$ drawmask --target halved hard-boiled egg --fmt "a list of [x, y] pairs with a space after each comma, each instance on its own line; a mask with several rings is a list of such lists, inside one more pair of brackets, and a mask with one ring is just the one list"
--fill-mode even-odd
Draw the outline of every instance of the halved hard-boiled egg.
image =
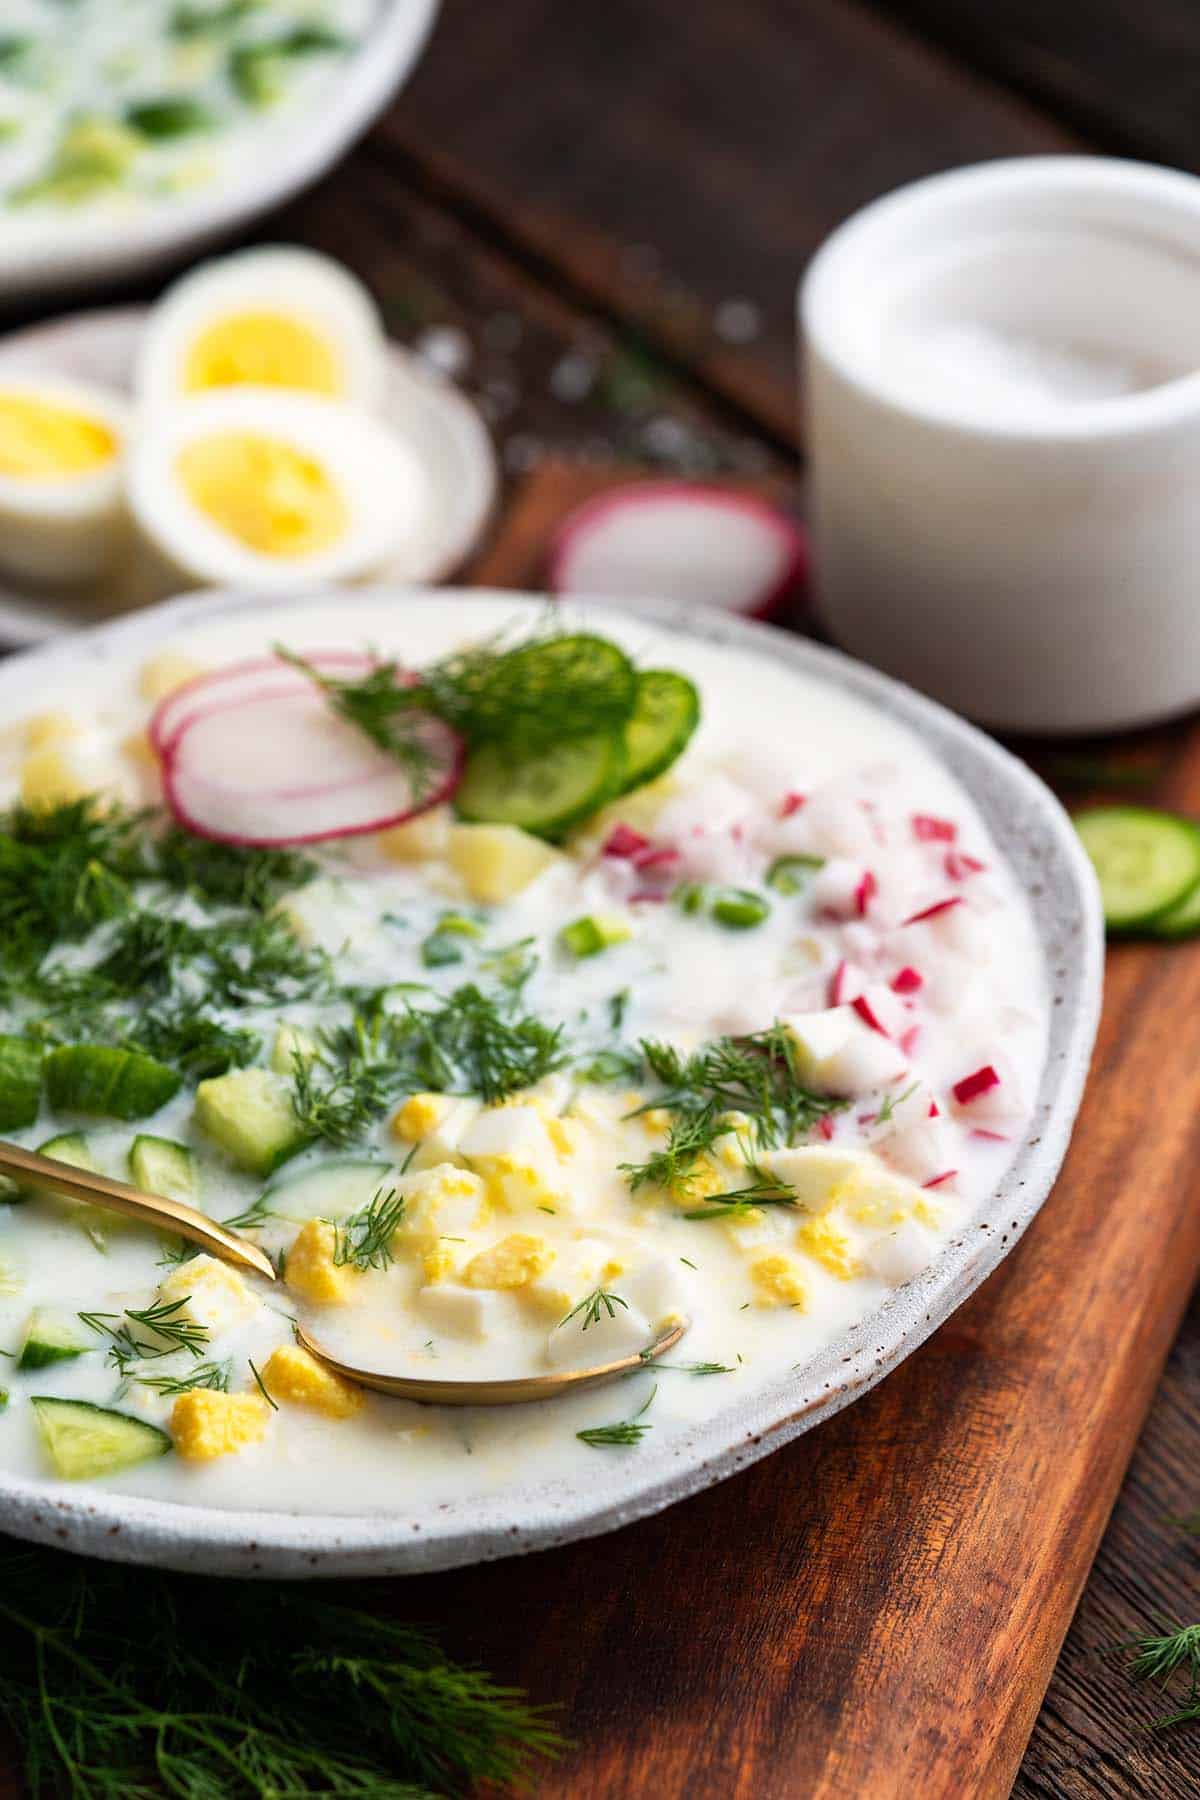
[[266, 593], [292, 587], [297, 580], [353, 581], [376, 573], [418, 534], [429, 499], [427, 479], [413, 451], [387, 426], [341, 403], [312, 395], [249, 387], [195, 397], [150, 421], [131, 451], [128, 466], [128, 499], [138, 529], [176, 574], [201, 584], [235, 585]]
[[204, 264], [176, 283], [153, 310], [138, 363], [135, 383], [138, 403], [154, 411], [193, 395], [245, 385], [306, 392], [376, 410], [381, 404], [385, 382], [385, 339], [378, 311], [365, 287], [341, 265], [311, 250], [280, 246], [254, 249]]
[[102, 387], [34, 372], [20, 373], [0, 370], [0, 569], [20, 580], [74, 584], [96, 578], [114, 562], [123, 541], [125, 512], [122, 489], [122, 465], [127, 441], [128, 409], [119, 396]]

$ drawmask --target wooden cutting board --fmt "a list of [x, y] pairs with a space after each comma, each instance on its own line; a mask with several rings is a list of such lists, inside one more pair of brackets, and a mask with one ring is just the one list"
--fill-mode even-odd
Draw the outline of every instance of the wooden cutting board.
[[[536, 1787], [545, 1800], [998, 1800], [1008, 1792], [1200, 1262], [1195, 1170], [1200, 1147], [1200, 946], [1127, 946], [1114, 951], [1093, 1073], [1063, 1177], [1027, 1236], [975, 1297], [876, 1390], [822, 1427], [712, 1490], [614, 1534], [531, 1557], [374, 1587], [375, 1603], [440, 1622], [453, 1645], [560, 1707], [576, 1749]], [[526, 485], [470, 578], [489, 585], [536, 586], [545, 542], [563, 513], [614, 476], [547, 467]], [[1200, 810], [1200, 730], [1172, 736], [1171, 772], [1158, 799]]]

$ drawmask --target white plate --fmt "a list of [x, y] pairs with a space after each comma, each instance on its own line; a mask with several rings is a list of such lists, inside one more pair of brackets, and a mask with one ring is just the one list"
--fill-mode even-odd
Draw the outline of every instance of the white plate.
[[[589, 1463], [576, 1480], [535, 1480], [480, 1498], [444, 1501], [432, 1510], [353, 1516], [217, 1510], [0, 1475], [0, 1522], [13, 1534], [112, 1559], [237, 1575], [389, 1574], [447, 1567], [537, 1549], [608, 1530], [670, 1504], [765, 1456], [861, 1396], [918, 1346], [995, 1269], [1034, 1217], [1057, 1175], [1080, 1099], [1098, 1018], [1103, 962], [1103, 927], [1096, 882], [1073, 828], [1056, 800], [1028, 769], [981, 733], [932, 702], [828, 648], [723, 615], [658, 604], [639, 608], [639, 615], [711, 643], [741, 648], [857, 696], [916, 733], [968, 793], [1028, 895], [1052, 992], [1047, 1059], [1026, 1134], [996, 1192], [979, 1206], [928, 1269], [811, 1361], [704, 1420], [643, 1444], [636, 1456]], [[0, 667], [0, 717], [27, 710], [29, 694], [85, 667], [95, 676], [107, 663], [123, 667], [193, 627], [258, 612], [265, 642], [287, 634], [283, 620], [306, 601], [245, 601], [226, 595], [182, 599], [17, 657]], [[618, 615], [590, 603], [571, 611], [604, 627]], [[425, 600], [443, 609], [468, 595], [442, 589]], [[511, 614], [520, 597], [496, 593], [497, 618]], [[388, 608], [415, 597], [388, 592]]]
[[[421, 532], [384, 573], [387, 578], [404, 584], [439, 581], [457, 570], [480, 539], [497, 496], [498, 472], [491, 437], [478, 411], [454, 384], [398, 345], [389, 344], [390, 363], [383, 417], [411, 442], [429, 478], [433, 499]], [[94, 310], [70, 315], [0, 338], [0, 368], [34, 369], [100, 383], [126, 392], [131, 388], [133, 366], [150, 309], [129, 307]], [[0, 585], [0, 643], [32, 645], [126, 608], [99, 604], [91, 597], [58, 603]]]
[[320, 106], [295, 122], [295, 129], [282, 136], [277, 152], [253, 163], [244, 175], [126, 219], [86, 211], [55, 213], [46, 232], [33, 238], [6, 232], [4, 215], [0, 212], [0, 305], [36, 293], [68, 290], [136, 273], [198, 249], [281, 203], [326, 172], [384, 106], [418, 59], [437, 13], [439, 0], [382, 0], [374, 26], [322, 95]]

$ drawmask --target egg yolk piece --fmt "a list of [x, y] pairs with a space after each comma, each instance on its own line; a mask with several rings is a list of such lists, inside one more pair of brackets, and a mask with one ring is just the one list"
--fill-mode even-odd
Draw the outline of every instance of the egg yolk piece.
[[99, 469], [113, 460], [119, 448], [116, 433], [100, 420], [54, 402], [28, 394], [0, 391], [0, 476], [37, 481], [64, 480]]
[[184, 392], [198, 392], [247, 384], [308, 391], [336, 398], [342, 394], [345, 386], [340, 359], [335, 348], [305, 321], [280, 313], [247, 311], [228, 315], [207, 325], [191, 342], [184, 363], [182, 374]]
[[199, 438], [183, 448], [177, 459], [177, 473], [190, 500], [203, 515], [249, 550], [269, 558], [300, 558], [320, 553], [342, 540], [349, 526], [349, 511], [342, 493], [324, 466], [313, 456], [285, 442], [254, 433], [230, 431]]

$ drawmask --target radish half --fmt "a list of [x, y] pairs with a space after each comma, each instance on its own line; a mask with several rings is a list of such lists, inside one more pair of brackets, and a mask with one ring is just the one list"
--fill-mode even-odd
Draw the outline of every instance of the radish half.
[[546, 583], [555, 594], [604, 596], [630, 601], [665, 599], [710, 606], [753, 618], [777, 618], [806, 586], [809, 568], [808, 538], [803, 529], [778, 508], [756, 496], [706, 483], [671, 480], [642, 482], [608, 490], [574, 511], [561, 527], [551, 552]]
[[195, 707], [175, 722], [160, 749], [165, 797], [173, 816], [187, 830], [202, 837], [249, 847], [311, 842], [370, 832], [397, 824], [450, 798], [461, 776], [464, 749], [458, 735], [436, 718], [424, 715], [419, 726], [428, 761], [418, 792], [407, 769], [329, 707], [324, 696], [303, 677], [288, 691], [277, 680], [278, 665], [266, 665], [255, 688], [238, 679], [227, 682], [223, 701], [213, 688], [207, 705]]

